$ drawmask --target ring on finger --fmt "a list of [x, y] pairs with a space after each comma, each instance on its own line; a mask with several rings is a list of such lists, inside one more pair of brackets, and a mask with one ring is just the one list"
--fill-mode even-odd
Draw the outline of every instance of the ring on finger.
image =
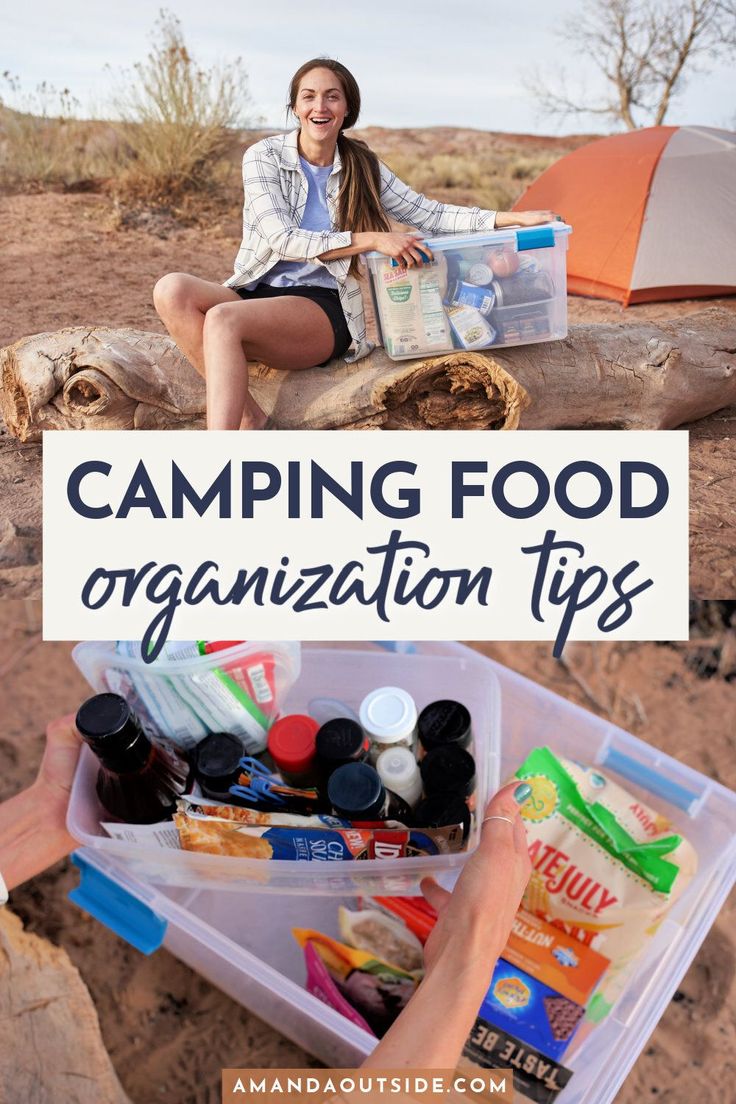
[[481, 828], [486, 823], [493, 820], [497, 820], [504, 821], [513, 826], [515, 821], [507, 817], [498, 815], [485, 816], [481, 822]]

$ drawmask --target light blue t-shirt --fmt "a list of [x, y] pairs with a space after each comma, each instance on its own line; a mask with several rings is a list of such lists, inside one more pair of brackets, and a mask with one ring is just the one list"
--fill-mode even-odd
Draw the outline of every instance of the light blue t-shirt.
[[[299, 228], [311, 231], [328, 231], [332, 229], [326, 194], [327, 180], [332, 170], [332, 166], [318, 166], [310, 163], [300, 156], [301, 165], [307, 178], [308, 192], [304, 213]], [[310, 261], [280, 261], [259, 281], [274, 286], [311, 285], [337, 289], [337, 282], [324, 266]]]

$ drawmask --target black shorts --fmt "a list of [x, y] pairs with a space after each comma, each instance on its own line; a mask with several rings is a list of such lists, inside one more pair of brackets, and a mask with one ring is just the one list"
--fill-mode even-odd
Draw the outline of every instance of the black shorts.
[[[285, 295], [294, 295], [308, 298], [321, 307], [329, 319], [334, 333], [334, 347], [330, 359], [341, 357], [347, 352], [353, 340], [348, 328], [337, 291], [329, 288], [317, 286], [273, 286], [266, 284], [259, 284], [253, 289], [233, 288], [243, 300], [270, 298]], [[324, 366], [330, 362], [328, 361], [318, 366]]]

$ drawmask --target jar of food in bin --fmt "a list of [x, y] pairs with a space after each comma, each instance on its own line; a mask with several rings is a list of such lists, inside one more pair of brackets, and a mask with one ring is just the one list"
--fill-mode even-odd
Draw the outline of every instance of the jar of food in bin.
[[386, 789], [374, 767], [364, 762], [344, 764], [332, 773], [328, 782], [328, 798], [335, 814], [348, 820], [355, 826], [368, 826], [388, 820], [395, 820], [406, 826], [413, 824], [413, 816], [410, 807], [400, 796]]
[[437, 748], [427, 753], [421, 761], [420, 770], [425, 793], [427, 797], [447, 795], [454, 795], [468, 800], [474, 792], [476, 783], [475, 761], [472, 756], [466, 749], [451, 745]]
[[463, 829], [463, 843], [468, 839], [471, 823], [471, 811], [463, 797], [452, 794], [437, 794], [431, 797], [424, 798], [416, 807], [414, 811], [415, 820], [417, 828], [436, 828], [461, 824]]
[[410, 694], [398, 687], [385, 686], [374, 690], [363, 699], [359, 712], [360, 722], [371, 743], [369, 758], [372, 764], [376, 763], [378, 756], [389, 747], [404, 747], [414, 752], [416, 740], [417, 714], [416, 704]]
[[412, 751], [405, 747], [398, 746], [389, 748], [379, 754], [376, 764], [376, 769], [385, 787], [405, 800], [409, 806], [413, 808], [422, 796], [422, 782], [418, 764]]
[[319, 728], [315, 738], [317, 762], [317, 768], [321, 781], [325, 784], [333, 771], [345, 764], [364, 761], [368, 758], [370, 741], [359, 723], [349, 718], [339, 717], [328, 721]]
[[418, 719], [418, 735], [420, 743], [425, 752], [444, 746], [456, 746], [467, 750], [471, 741], [471, 717], [469, 711], [462, 703], [448, 699], [443, 699], [431, 703], [422, 710]]
[[212, 733], [205, 737], [197, 746], [193, 754], [194, 769], [195, 777], [206, 797], [228, 800], [230, 786], [238, 784], [241, 772], [240, 760], [247, 754], [241, 738], [229, 733]]
[[316, 745], [316, 737], [320, 727], [312, 717], [302, 714], [291, 714], [280, 718], [271, 726], [268, 736], [268, 750], [278, 771], [287, 785], [303, 789], [317, 786], [319, 779]]

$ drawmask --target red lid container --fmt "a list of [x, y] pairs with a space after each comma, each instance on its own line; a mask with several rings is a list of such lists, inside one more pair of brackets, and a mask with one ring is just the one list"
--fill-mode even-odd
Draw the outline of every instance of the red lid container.
[[306, 715], [295, 714], [282, 717], [271, 726], [268, 736], [268, 750], [279, 770], [292, 775], [297, 775], [308, 771], [312, 764], [316, 751], [315, 738], [320, 726], [314, 719]]

